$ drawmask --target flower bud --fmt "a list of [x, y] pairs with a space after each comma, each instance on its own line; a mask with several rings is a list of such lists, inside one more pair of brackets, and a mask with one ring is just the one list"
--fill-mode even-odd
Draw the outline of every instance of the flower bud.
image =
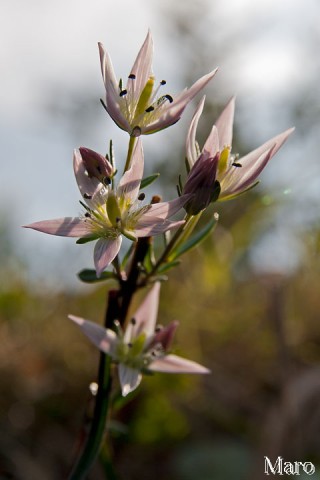
[[110, 179], [114, 174], [112, 165], [105, 157], [98, 153], [90, 149], [84, 147], [80, 147], [79, 150], [89, 177], [94, 177], [103, 183], [109, 183]]
[[193, 166], [189, 174], [185, 185], [183, 191], [184, 194], [192, 194], [192, 196], [184, 207], [188, 214], [195, 215], [209, 206], [209, 204], [217, 200], [220, 192], [220, 185], [216, 178], [217, 166], [219, 157], [219, 153], [217, 153], [214, 158], [210, 157], [206, 158], [202, 153]]

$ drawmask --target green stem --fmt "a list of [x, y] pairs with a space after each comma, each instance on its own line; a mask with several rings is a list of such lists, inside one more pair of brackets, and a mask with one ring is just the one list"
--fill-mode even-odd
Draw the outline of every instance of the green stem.
[[134, 147], [136, 140], [137, 137], [134, 137], [130, 136], [129, 144], [128, 149], [127, 157], [125, 166], [124, 171], [124, 173], [129, 169], [131, 165], [131, 161]]
[[184, 233], [193, 217], [187, 214], [185, 218], [185, 223], [178, 228], [159, 258], [156, 263], [151, 270], [146, 276], [143, 280], [143, 282], [140, 286], [146, 285], [147, 281], [154, 275], [156, 274], [159, 268], [168, 258], [172, 250], [178, 243], [181, 237]]

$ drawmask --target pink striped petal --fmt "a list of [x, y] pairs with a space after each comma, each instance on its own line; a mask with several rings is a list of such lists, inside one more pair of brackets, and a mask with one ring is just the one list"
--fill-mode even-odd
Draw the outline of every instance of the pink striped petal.
[[239, 159], [239, 162], [244, 165], [250, 164], [250, 165], [256, 161], [256, 159], [260, 157], [260, 155], [268, 150], [272, 149], [272, 153], [271, 158], [273, 157], [295, 129], [291, 128], [287, 130], [272, 138], [259, 147]]
[[187, 136], [186, 143], [186, 156], [190, 167], [195, 163], [199, 155], [196, 146], [196, 133], [198, 125], [199, 120], [203, 110], [205, 99], [204, 95], [199, 103], [193, 116], [190, 125]]
[[178, 221], [174, 221], [164, 220], [155, 218], [151, 218], [147, 220], [140, 219], [137, 225], [136, 225], [134, 233], [137, 238], [157, 235], [176, 228], [184, 224], [185, 222], [184, 220]]
[[186, 203], [190, 199], [190, 195], [184, 195], [171, 201], [167, 202], [161, 202], [156, 204], [152, 204], [149, 209], [141, 218], [155, 217], [159, 218], [166, 219], [172, 216], [180, 210]]
[[157, 372], [172, 373], [177, 373], [200, 374], [206, 374], [210, 373], [210, 370], [203, 366], [193, 361], [185, 359], [175, 355], [171, 354], [155, 360], [148, 366], [149, 370]]
[[119, 378], [123, 396], [127, 396], [127, 395], [138, 387], [142, 379], [142, 375], [141, 375], [140, 371], [131, 368], [122, 364], [119, 364], [118, 367]]
[[210, 157], [212, 158], [215, 157], [221, 146], [220, 137], [218, 134], [218, 131], [215, 125], [212, 128], [210, 133], [206, 141], [202, 150], [203, 154], [203, 159], [199, 162], [206, 162], [209, 156]]
[[142, 133], [147, 134], [166, 128], [171, 125], [177, 122], [181, 118], [182, 114], [185, 109], [187, 105], [207, 84], [213, 77], [217, 71], [217, 69], [202, 77], [197, 81], [188, 89], [186, 89], [182, 92], [175, 98], [174, 98], [172, 103], [169, 103], [167, 107], [163, 109], [163, 113], [158, 119], [142, 128]]
[[[103, 203], [103, 198], [100, 197], [99, 192], [103, 186], [97, 178], [88, 176], [85, 164], [82, 158], [81, 154], [79, 150], [74, 150], [73, 161], [73, 166], [76, 179], [81, 195], [84, 197], [89, 206], [94, 207], [94, 201], [98, 201], [99, 204]], [[92, 198], [93, 202], [88, 199]]]
[[117, 338], [116, 334], [112, 330], [103, 328], [99, 325], [92, 322], [76, 316], [72, 315], [68, 315], [68, 318], [77, 324], [85, 335], [89, 338], [92, 343], [103, 352], [112, 356], [114, 355], [117, 342]]
[[130, 324], [132, 325], [131, 338], [139, 336], [142, 332], [145, 333], [147, 338], [153, 335], [155, 329], [157, 318], [159, 302], [160, 290], [161, 283], [157, 281], [149, 291], [138, 309], [133, 316], [135, 320], [135, 324]]
[[119, 235], [116, 239], [110, 239], [100, 238], [97, 242], [94, 249], [94, 262], [96, 270], [97, 277], [100, 277], [102, 273], [105, 269], [114, 259], [118, 253], [120, 249], [122, 241], [122, 236]]
[[272, 149], [265, 152], [256, 159], [254, 163], [252, 162], [248, 164], [244, 165], [240, 168], [235, 167], [235, 168], [229, 170], [224, 177], [221, 182], [221, 192], [219, 196], [219, 201], [225, 200], [247, 189], [254, 184], [260, 174], [272, 156]]
[[106, 106], [107, 110], [111, 117], [119, 127], [126, 131], [130, 131], [130, 126], [127, 120], [121, 111], [119, 104], [119, 89], [117, 80], [114, 71], [111, 59], [108, 53], [105, 49], [103, 45], [100, 43], [98, 43], [102, 75], [106, 91]]
[[231, 147], [232, 143], [233, 129], [234, 114], [235, 106], [235, 97], [232, 97], [224, 109], [215, 123], [218, 131], [219, 140], [220, 148], [222, 149], [227, 146]]
[[48, 220], [41, 221], [26, 225], [22, 226], [25, 228], [29, 228], [45, 233], [58, 236], [77, 237], [84, 237], [90, 234], [91, 232], [90, 228], [87, 223], [84, 219], [69, 217], [64, 217], [64, 218]]
[[150, 30], [149, 30], [142, 46], [138, 54], [130, 73], [136, 76], [135, 80], [128, 79], [127, 86], [128, 96], [133, 95], [136, 100], [138, 101], [143, 90], [148, 80], [152, 73], [153, 44], [153, 42]]

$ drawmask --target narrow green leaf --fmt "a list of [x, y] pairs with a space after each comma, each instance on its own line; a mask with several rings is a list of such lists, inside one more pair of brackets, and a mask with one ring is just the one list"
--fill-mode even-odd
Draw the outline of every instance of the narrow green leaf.
[[190, 250], [196, 246], [202, 241], [210, 234], [217, 224], [219, 216], [216, 212], [212, 218], [200, 231], [196, 233], [180, 246], [173, 252], [171, 257], [173, 261], [183, 254]]
[[160, 173], [156, 173], [156, 174], [151, 175], [142, 179], [140, 187], [140, 189], [142, 189], [146, 187], [155, 181], [160, 175]]
[[95, 270], [87, 269], [82, 269], [78, 274], [79, 279], [86, 283], [92, 283], [113, 279], [117, 280], [117, 277], [115, 273], [110, 271], [102, 272], [101, 276], [99, 278], [96, 276], [96, 272]]
[[98, 239], [100, 237], [92, 235], [94, 236], [83, 237], [79, 238], [76, 242], [78, 244], [84, 244]]
[[175, 267], [179, 265], [182, 262], [179, 260], [175, 260], [170, 262], [169, 262], [162, 265], [157, 271], [158, 273], [162, 273], [166, 272]]
[[231, 194], [227, 196], [218, 199], [218, 201], [227, 201], [232, 200], [246, 193], [257, 186], [260, 182], [260, 180], [256, 181], [256, 182], [240, 192], [239, 193]]

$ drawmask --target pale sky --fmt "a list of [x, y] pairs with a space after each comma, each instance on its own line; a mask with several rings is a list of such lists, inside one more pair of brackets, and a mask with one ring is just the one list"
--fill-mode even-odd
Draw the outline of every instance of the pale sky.
[[[0, 123], [2, 185], [0, 193], [2, 210], [10, 216], [15, 245], [35, 272], [45, 264], [44, 258], [49, 250], [52, 258], [60, 258], [61, 249], [68, 253], [71, 273], [70, 278], [83, 267], [92, 267], [91, 245], [86, 248], [75, 246], [72, 240], [52, 237], [21, 229], [19, 225], [46, 218], [77, 215], [80, 210], [78, 202], [79, 197], [72, 171], [72, 149], [82, 144], [102, 151], [110, 138], [114, 139], [116, 151], [121, 159], [124, 154], [127, 137], [108, 120], [99, 105], [99, 98], [104, 96], [96, 43], [101, 40], [109, 50], [118, 76], [126, 77], [149, 27], [152, 31], [155, 45], [154, 70], [159, 79], [165, 77], [174, 92], [184, 87], [183, 71], [193, 72], [183, 62], [176, 36], [168, 33], [169, 8], [166, 15], [161, 12], [169, 1], [124, 0], [120, 3], [103, 0], [57, 0], [53, 2], [46, 0], [2, 0], [0, 23], [2, 39], [0, 43], [1, 77], [0, 100], [1, 104]], [[236, 92], [238, 108], [237, 120], [244, 139], [256, 146], [268, 138], [291, 126], [282, 105], [284, 101], [291, 103], [305, 85], [307, 72], [310, 76], [319, 65], [314, 59], [309, 42], [319, 37], [319, 6], [317, 0], [265, 0], [257, 2], [250, 0], [217, 0], [204, 15], [204, 24], [198, 24], [205, 39], [209, 71], [219, 63], [220, 72], [207, 90], [207, 95], [220, 95], [222, 103]], [[319, 166], [310, 162], [309, 170], [299, 171], [301, 152], [294, 140], [288, 148], [277, 156], [277, 166], [272, 165], [263, 177], [265, 190], [275, 187], [280, 192], [291, 192], [298, 188], [297, 171], [307, 181], [312, 180], [310, 188], [320, 200]], [[93, 120], [89, 130], [78, 131], [68, 124], [70, 117], [61, 115], [61, 105], [71, 103], [82, 94], [88, 97], [84, 100], [92, 103]], [[183, 146], [188, 122], [195, 107], [195, 102], [186, 113], [186, 119], [170, 129], [145, 140], [146, 152], [151, 152], [154, 144], [159, 148], [169, 149], [170, 135], [180, 136]], [[318, 135], [305, 139], [303, 157], [308, 157], [314, 150]], [[232, 52], [224, 56], [231, 38], [236, 40]], [[56, 269], [56, 276], [64, 274], [64, 261]], [[58, 114], [47, 111], [48, 104], [53, 108], [56, 103], [59, 107]], [[184, 10], [195, 3], [184, 1]], [[195, 50], [191, 55], [198, 56]]]

